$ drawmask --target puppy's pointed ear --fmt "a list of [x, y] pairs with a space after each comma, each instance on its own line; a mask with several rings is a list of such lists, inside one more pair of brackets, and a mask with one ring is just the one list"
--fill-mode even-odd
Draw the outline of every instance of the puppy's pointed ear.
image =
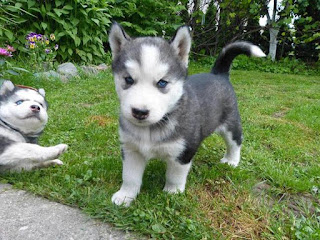
[[0, 95], [4, 95], [9, 92], [13, 91], [15, 87], [13, 83], [10, 81], [7, 80], [3, 82], [0, 88]]
[[41, 88], [38, 90], [38, 92], [41, 96], [45, 97], [45, 90]]
[[117, 22], [114, 22], [111, 27], [111, 29], [109, 35], [109, 42], [112, 53], [113, 60], [116, 57], [122, 49], [125, 43], [131, 40], [129, 36]]
[[191, 38], [189, 28], [188, 26], [183, 26], [179, 28], [178, 29], [175, 35], [171, 41], [171, 45], [174, 49], [176, 53], [185, 65], [187, 68], [188, 64], [188, 58], [191, 46]]

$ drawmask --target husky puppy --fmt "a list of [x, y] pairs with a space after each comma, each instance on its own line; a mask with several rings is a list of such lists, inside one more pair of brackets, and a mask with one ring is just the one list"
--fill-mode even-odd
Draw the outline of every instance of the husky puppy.
[[12, 171], [31, 170], [35, 168], [39, 168], [64, 164], [57, 158], [67, 149], [67, 145], [61, 144], [50, 147], [42, 147], [36, 144], [39, 136], [40, 136], [44, 129], [48, 119], [47, 110], [48, 105], [45, 99], [45, 91], [42, 89], [37, 90], [28, 87], [16, 86], [10, 81], [4, 81], [0, 88], [0, 172], [7, 170]]
[[187, 176], [191, 166], [192, 159], [203, 139], [215, 132], [221, 135], [225, 141], [227, 148], [226, 153], [220, 161], [236, 167], [240, 160], [240, 151], [242, 140], [242, 131], [235, 93], [229, 79], [229, 72], [232, 61], [238, 54], [260, 57], [266, 56], [259, 47], [246, 42], [234, 42], [223, 49], [210, 73], [205, 73], [187, 76], [188, 57], [191, 44], [191, 39], [188, 27], [184, 26], [179, 28], [170, 43], [159, 37], [144, 37], [132, 38], [123, 30], [119, 24], [114, 23], [109, 34], [109, 41], [112, 52], [113, 60], [112, 67], [116, 89], [120, 102], [120, 134], [121, 150], [123, 159], [122, 186], [112, 197], [113, 204], [129, 206], [136, 197], [140, 190], [144, 170], [148, 160], [156, 157], [165, 160], [167, 164], [166, 179], [164, 191], [171, 193], [184, 192]]

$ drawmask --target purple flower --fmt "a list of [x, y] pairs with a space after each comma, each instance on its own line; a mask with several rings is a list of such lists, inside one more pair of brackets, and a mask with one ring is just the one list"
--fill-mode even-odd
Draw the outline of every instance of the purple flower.
[[38, 41], [39, 39], [39, 41], [43, 39], [43, 36], [41, 34], [37, 34], [36, 37]]
[[48, 55], [51, 51], [50, 49], [45, 49], [45, 51]]
[[58, 50], [59, 46], [57, 43], [54, 47], [55, 50]]
[[26, 39], [30, 40], [28, 39], [31, 38], [32, 38], [36, 35], [38, 35], [34, 32], [29, 33], [26, 37]]
[[34, 32], [30, 32], [32, 33], [29, 33], [26, 37], [27, 40], [31, 42], [32, 40], [32, 42], [44, 40], [43, 39], [44, 36], [42, 34], [38, 34]]

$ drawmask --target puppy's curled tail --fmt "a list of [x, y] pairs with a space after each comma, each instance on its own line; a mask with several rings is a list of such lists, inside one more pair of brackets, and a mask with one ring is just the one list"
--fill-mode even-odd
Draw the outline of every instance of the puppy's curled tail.
[[235, 57], [241, 54], [244, 54], [250, 57], [252, 56], [255, 57], [264, 57], [266, 56], [263, 52], [259, 47], [248, 42], [243, 41], [239, 41], [230, 44], [223, 48], [214, 65], [211, 71], [211, 73], [215, 74], [219, 74], [228, 73], [230, 69], [231, 65], [232, 62]]

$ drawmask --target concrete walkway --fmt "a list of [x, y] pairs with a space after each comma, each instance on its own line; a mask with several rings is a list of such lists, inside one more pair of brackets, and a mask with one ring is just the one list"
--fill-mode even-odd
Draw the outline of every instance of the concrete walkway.
[[47, 200], [33, 195], [24, 191], [12, 189], [10, 185], [0, 183], [0, 240], [75, 240], [110, 240], [135, 239], [131, 235], [118, 231], [113, 230], [110, 225], [91, 219], [80, 211], [80, 210]]

